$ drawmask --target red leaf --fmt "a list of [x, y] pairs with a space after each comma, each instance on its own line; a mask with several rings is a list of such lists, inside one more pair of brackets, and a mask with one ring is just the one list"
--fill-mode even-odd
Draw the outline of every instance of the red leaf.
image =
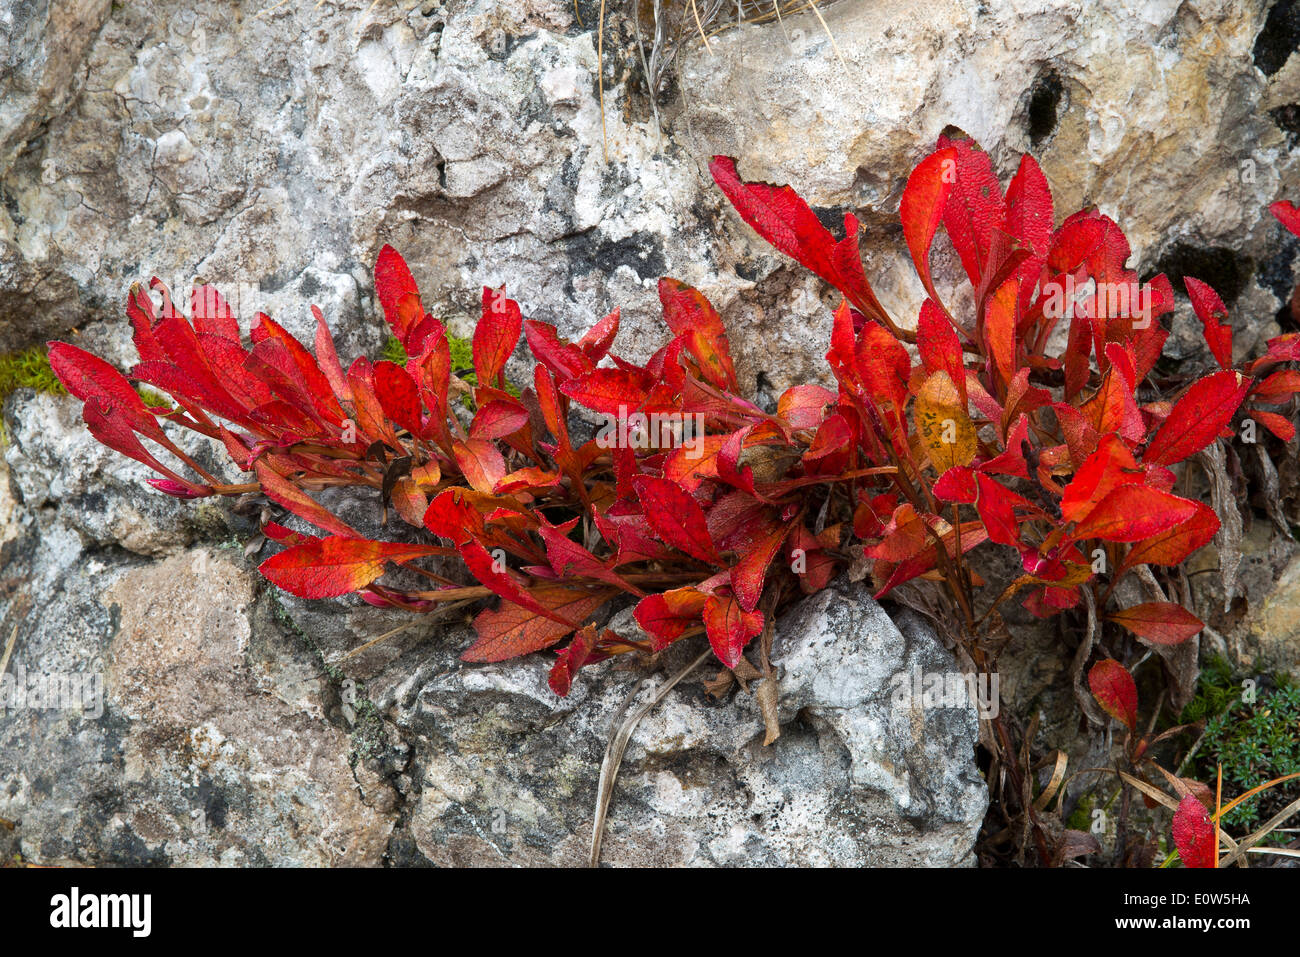
[[577, 627], [580, 622], [568, 620], [549, 607], [543, 604], [517, 582], [477, 540], [472, 539], [458, 546], [458, 551], [468, 570], [482, 584], [504, 599], [558, 623], [569, 625], [569, 631]]
[[476, 616], [474, 623], [477, 639], [461, 656], [462, 660], [474, 662], [492, 662], [505, 660], [543, 649], [555, 644], [576, 628], [575, 624], [589, 617], [615, 593], [607, 590], [597, 592], [554, 585], [538, 585], [530, 590], [533, 599], [560, 617], [558, 621], [538, 614], [535, 610], [505, 600], [495, 609], [485, 609]]
[[1242, 403], [1250, 387], [1250, 381], [1234, 371], [1222, 371], [1208, 376], [1194, 383], [1174, 406], [1143, 454], [1144, 464], [1169, 465], [1178, 462], [1199, 451], [1217, 438]]
[[917, 326], [917, 346], [923, 366], [927, 372], [945, 371], [956, 385], [963, 404], [966, 402], [966, 378], [962, 347], [955, 330], [950, 322], [933, 300], [927, 298], [922, 304]]
[[470, 437], [480, 439], [497, 439], [511, 435], [527, 424], [529, 420], [529, 414], [523, 406], [514, 400], [494, 399], [479, 407], [470, 428]]
[[424, 524], [433, 534], [450, 540], [458, 546], [466, 543], [474, 536], [483, 534], [484, 524], [482, 516], [472, 503], [468, 490], [454, 487], [443, 490], [430, 504], [424, 516]]
[[555, 327], [547, 323], [530, 319], [523, 322], [524, 334], [533, 355], [562, 382], [592, 371], [594, 363], [579, 346], [562, 340]]
[[904, 236], [916, 270], [930, 299], [936, 303], [940, 300], [934, 288], [929, 262], [931, 246], [951, 191], [956, 180], [957, 152], [953, 147], [938, 150], [920, 162], [911, 173], [903, 193], [900, 205], [900, 215]]
[[873, 322], [864, 326], [856, 341], [853, 360], [866, 393], [878, 405], [887, 403], [893, 406], [894, 415], [900, 418], [906, 401], [912, 362], [903, 344], [886, 329]]
[[1168, 566], [1178, 565], [1191, 554], [1211, 540], [1220, 527], [1220, 521], [1212, 508], [1202, 503], [1195, 503], [1196, 508], [1192, 516], [1182, 523], [1140, 540], [1131, 549], [1121, 563], [1120, 573], [1141, 564]]
[[416, 383], [406, 369], [390, 361], [381, 361], [374, 364], [374, 388], [381, 407], [388, 418], [417, 438], [424, 437], [421, 404]]
[[546, 548], [547, 558], [553, 571], [561, 578], [576, 576], [589, 577], [605, 581], [621, 589], [643, 595], [614, 572], [612, 565], [599, 559], [580, 544], [571, 540], [568, 535], [578, 520], [574, 519], [560, 526], [552, 526], [544, 521], [537, 530]]
[[985, 300], [984, 335], [989, 355], [1003, 382], [1009, 383], [1015, 374], [1016, 366], [1016, 308], [1019, 290], [1019, 280], [1013, 277], [1004, 282]]
[[650, 376], [639, 371], [600, 368], [580, 377], [564, 382], [560, 387], [560, 392], [590, 409], [610, 415], [626, 415], [640, 408], [646, 400], [651, 383]]
[[857, 220], [849, 214], [845, 216], [846, 238], [837, 243], [805, 201], [787, 185], [778, 187], [767, 183], [742, 181], [736, 171], [734, 158], [716, 155], [710, 165], [710, 171], [715, 181], [745, 222], [772, 246], [794, 259], [839, 289], [853, 305], [868, 317], [879, 318], [885, 314], [863, 274], [860, 256], [857, 251]]
[[1066, 521], [1082, 521], [1114, 488], [1129, 484], [1144, 484], [1144, 473], [1138, 466], [1132, 454], [1117, 434], [1113, 433], [1102, 438], [1096, 451], [1085, 459], [1064, 491], [1060, 504], [1062, 515]]
[[520, 336], [523, 321], [518, 304], [505, 296], [503, 289], [493, 290], [485, 286], [482, 295], [482, 315], [473, 335], [473, 360], [478, 383], [483, 386], [497, 385], [497, 379], [514, 350]]
[[1118, 662], [1112, 659], [1104, 659], [1092, 667], [1088, 676], [1090, 690], [1101, 707], [1110, 715], [1123, 723], [1133, 732], [1136, 728], [1138, 697], [1135, 683], [1130, 673]]
[[798, 430], [816, 428], [824, 418], [826, 407], [837, 399], [834, 393], [819, 385], [795, 385], [786, 390], [778, 400], [777, 414], [793, 429]]
[[470, 438], [463, 442], [457, 441], [453, 444], [453, 452], [458, 466], [472, 488], [480, 492], [491, 494], [497, 483], [506, 475], [506, 465], [500, 452], [492, 442], [477, 438]]
[[989, 476], [979, 472], [976, 476], [979, 492], [976, 507], [990, 540], [996, 543], [1014, 546], [1019, 545], [1019, 524], [1015, 515], [1015, 507], [1030, 505], [1023, 497], [1007, 489]]
[[739, 389], [724, 327], [717, 311], [699, 291], [675, 279], [665, 277], [659, 280], [658, 289], [664, 320], [675, 335], [684, 336], [690, 351], [707, 381], [724, 390], [735, 391]]
[[269, 498], [311, 524], [335, 536], [363, 539], [359, 533], [313, 499], [304, 491], [264, 462], [259, 461], [255, 466], [257, 476], [263, 492]]
[[967, 273], [972, 286], [979, 289], [988, 261], [993, 229], [1005, 229], [1007, 211], [1000, 182], [993, 170], [989, 156], [964, 132], [950, 128], [939, 139], [939, 147], [953, 147], [956, 151], [956, 184], [948, 196], [943, 215], [943, 223]]
[[1150, 487], [1138, 485], [1123, 485], [1114, 489], [1081, 522], [1077, 523], [1071, 537], [1075, 541], [1093, 538], [1119, 542], [1136, 542], [1168, 530], [1186, 521], [1196, 513], [1199, 504]]
[[125, 376], [107, 362], [92, 354], [66, 343], [54, 341], [48, 344], [48, 357], [52, 369], [69, 393], [84, 402], [95, 401], [102, 415], [117, 414], [123, 417], [133, 430], [157, 441], [163, 441], [165, 436], [157, 421]]
[[1008, 233], [1033, 249], [1036, 255], [1028, 264], [1041, 266], [1047, 255], [1055, 225], [1053, 200], [1048, 182], [1039, 165], [1030, 154], [1025, 154], [1007, 190], [1006, 197], [1007, 212], [1006, 227]]
[[1198, 634], [1204, 626], [1198, 618], [1180, 605], [1166, 602], [1153, 602], [1142, 604], [1111, 613], [1108, 618], [1149, 642], [1164, 645], [1178, 644]]
[[692, 625], [699, 622], [706, 603], [706, 596], [695, 587], [687, 586], [648, 596], [638, 603], [634, 610], [634, 616], [641, 627], [654, 638], [654, 650], [660, 650], [679, 638]]
[[608, 630], [599, 636], [594, 626], [588, 625], [578, 630], [570, 644], [559, 652], [559, 656], [553, 665], [548, 678], [548, 683], [554, 693], [562, 697], [567, 696], [571, 688], [572, 679], [581, 667], [607, 657], [606, 653], [595, 651], [598, 639], [608, 640], [618, 637]]
[[451, 368], [450, 347], [443, 329], [440, 325], [425, 336], [423, 352], [408, 361], [407, 371], [415, 377], [423, 403], [429, 411], [429, 428], [442, 443], [450, 444], [450, 433], [446, 427]]
[[1296, 429], [1293, 423], [1284, 416], [1263, 410], [1251, 408], [1247, 410], [1250, 417], [1256, 420], [1276, 436], [1284, 441], [1288, 441], [1296, 435]]
[[745, 611], [752, 611], [757, 605], [761, 596], [767, 571], [789, 530], [788, 525], [773, 518], [762, 526], [746, 525], [739, 534], [728, 541], [728, 547], [739, 554], [739, 562], [731, 569], [730, 578], [732, 589]]
[[1185, 277], [1184, 282], [1195, 313], [1203, 325], [1205, 338], [1211, 352], [1222, 369], [1227, 370], [1232, 368], [1232, 328], [1227, 323], [1227, 310], [1219, 296], [1208, 284], [1191, 277]]
[[592, 363], [597, 363], [608, 353], [618, 332], [620, 321], [620, 310], [616, 308], [585, 333], [579, 340], [577, 345], [587, 356]]
[[191, 292], [191, 316], [197, 333], [216, 335], [238, 343], [241, 339], [238, 323], [231, 308], [216, 288], [210, 285], [195, 285]]
[[972, 504], [976, 501], [978, 490], [975, 471], [967, 466], [953, 466], [945, 471], [936, 482], [933, 489], [935, 495], [945, 501]]
[[746, 611], [736, 599], [730, 596], [713, 595], [707, 598], [703, 612], [703, 618], [710, 643], [716, 656], [729, 668], [734, 668], [738, 665], [745, 645], [762, 631], [764, 618], [759, 611]]
[[663, 477], [674, 482], [689, 492], [694, 492], [705, 480], [718, 477], [718, 454], [730, 439], [731, 435], [707, 435], [695, 438], [698, 445], [691, 446], [682, 445], [670, 453], [663, 466]]
[[406, 346], [411, 334], [424, 317], [424, 313], [417, 286], [405, 261], [390, 245], [385, 244], [381, 249], [375, 265], [375, 289], [386, 319], [396, 338]]
[[1250, 395], [1251, 403], [1260, 402], [1267, 404], [1281, 404], [1289, 400], [1296, 392], [1300, 392], [1300, 370], [1280, 370], [1271, 374], [1252, 388]]
[[692, 496], [670, 480], [641, 474], [632, 480], [647, 521], [657, 536], [667, 544], [703, 561], [713, 564], [720, 564], [721, 560], [710, 537], [704, 512]]
[[1184, 865], [1190, 868], [1217, 868], [1217, 849], [1215, 845], [1215, 827], [1206, 808], [1194, 795], [1189, 793], [1182, 798], [1174, 815], [1172, 826], [1172, 837]]
[[1300, 236], [1300, 208], [1288, 201], [1279, 200], [1268, 206], [1271, 213], [1293, 234]]
[[334, 597], [350, 593], [366, 586], [383, 574], [385, 563], [390, 561], [400, 563], [424, 556], [448, 554], [448, 549], [435, 546], [395, 543], [331, 536], [291, 547], [269, 558], [260, 565], [260, 572], [269, 580], [280, 588], [302, 598], [313, 599]]
[[336, 398], [342, 401], [352, 401], [351, 390], [344, 375], [337, 353], [332, 335], [321, 311], [318, 307], [312, 305], [312, 312], [318, 326], [314, 343], [317, 363], [328, 380]]

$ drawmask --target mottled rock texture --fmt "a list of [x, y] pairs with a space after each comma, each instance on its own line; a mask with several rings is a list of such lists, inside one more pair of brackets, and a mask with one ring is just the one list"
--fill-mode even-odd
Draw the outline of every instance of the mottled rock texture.
[[[662, 343], [654, 283], [665, 272], [703, 288], [724, 313], [743, 384], [761, 394], [823, 376], [831, 301], [820, 284], [762, 245], [714, 193], [705, 168], [713, 152], [735, 153], [744, 175], [793, 183], [832, 223], [847, 206], [863, 217], [866, 267], [886, 305], [910, 325], [920, 297], [895, 218], [906, 174], [949, 123], [976, 135], [1007, 176], [1024, 150], [1039, 156], [1063, 214], [1094, 203], [1126, 227], [1140, 271], [1198, 275], [1225, 294], [1241, 351], [1274, 332], [1297, 275], [1297, 247], [1263, 211], [1274, 198], [1300, 195], [1300, 13], [1294, 0], [822, 2], [827, 28], [808, 14], [716, 32], [707, 48], [688, 34], [654, 109], [642, 79], [627, 3], [609, 3], [601, 119], [594, 1], [548, 0], [148, 2], [0, 0], [0, 352], [63, 335], [127, 365], [133, 358], [121, 309], [127, 284], [156, 274], [179, 288], [198, 278], [227, 290], [245, 319], [263, 308], [300, 335], [310, 330], [309, 301], [324, 308], [345, 358], [382, 347], [369, 270], [382, 243], [393, 242], [410, 260], [428, 307], [464, 335], [484, 284], [504, 284], [530, 314], [575, 335], [616, 305], [624, 309], [618, 351], [642, 360]], [[0, 815], [20, 824], [0, 837], [29, 858], [51, 862], [544, 863], [582, 860], [601, 751], [613, 710], [642, 674], [605, 665], [562, 703], [543, 689], [544, 661], [475, 669], [455, 662], [466, 635], [457, 623], [418, 627], [346, 657], [402, 620], [354, 602], [306, 604], [264, 592], [242, 550], [255, 526], [223, 505], [187, 506], [141, 488], [143, 470], [91, 443], [69, 399], [19, 393], [5, 404], [8, 476], [0, 502], [0, 639], [18, 635], [11, 669], [102, 676], [102, 717], [33, 708], [0, 715]], [[984, 799], [972, 762], [970, 713], [883, 711], [881, 682], [912, 662], [946, 670], [946, 653], [916, 628], [902, 635], [859, 593], [811, 601], [782, 625], [782, 739], [762, 749], [752, 698], [712, 703], [693, 679], [672, 693], [635, 736], [613, 805], [604, 860], [709, 863], [964, 863]], [[1007, 694], [1024, 707], [1055, 679], [1057, 637], [1014, 622], [1020, 654], [1005, 660]], [[1170, 349], [1192, 364], [1203, 359], [1185, 301], [1175, 316]], [[1268, 611], [1259, 646], [1293, 633], [1286, 582]], [[945, 294], [958, 270], [939, 253], [935, 271]], [[1290, 645], [1268, 652], [1291, 668]]]

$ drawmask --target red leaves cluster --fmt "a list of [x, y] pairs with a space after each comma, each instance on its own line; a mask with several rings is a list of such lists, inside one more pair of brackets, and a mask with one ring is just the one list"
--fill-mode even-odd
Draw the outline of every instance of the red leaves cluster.
[[[52, 343], [51, 360], [99, 440], [158, 471], [155, 487], [181, 497], [261, 492], [321, 535], [269, 523], [263, 531], [286, 548], [262, 564], [267, 579], [305, 598], [359, 592], [366, 601], [420, 612], [494, 594], [500, 602], [479, 612], [468, 661], [496, 661], [550, 647], [573, 635], [555, 663], [551, 685], [563, 695], [582, 666], [626, 651], [653, 651], [700, 633], [729, 668], [786, 602], [819, 589], [856, 553], [882, 595], [915, 578], [944, 579], [970, 623], [974, 608], [963, 555], [987, 542], [1016, 549], [1025, 573], [1005, 590], [1042, 616], [1076, 606], [1083, 588], [1097, 589], [1096, 555], [1105, 555], [1112, 578], [1142, 565], [1175, 565], [1214, 535], [1219, 523], [1210, 507], [1174, 493], [1177, 464], [1227, 433], [1245, 401], [1260, 424], [1288, 438], [1290, 421], [1255, 404], [1281, 406], [1300, 386], [1300, 373], [1275, 367], [1300, 357], [1300, 342], [1282, 336], [1262, 359], [1235, 368], [1227, 312], [1209, 286], [1188, 279], [1188, 292], [1219, 370], [1194, 381], [1152, 381], [1174, 295], [1164, 276], [1140, 284], [1119, 226], [1093, 209], [1068, 216], [1058, 228], [1046, 177], [1027, 155], [1004, 190], [986, 154], [964, 134], [950, 130], [911, 174], [900, 207], [904, 238], [927, 296], [912, 333], [888, 314], [865, 277], [852, 213], [837, 239], [793, 189], [743, 181], [731, 159], [716, 156], [710, 168], [720, 189], [757, 233], [840, 291], [827, 357], [836, 386], [795, 385], [768, 412], [743, 398], [721, 317], [701, 292], [671, 278], [658, 284], [668, 340], [642, 365], [611, 354], [620, 321], [616, 310], [573, 343], [547, 323], [527, 319], [502, 290], [485, 289], [473, 343], [474, 383], [455, 376], [445, 325], [425, 311], [413, 276], [399, 254], [385, 245], [375, 268], [376, 299], [409, 360], [341, 363], [320, 310], [312, 350], [260, 313], [246, 338], [230, 308], [210, 286], [195, 289], [188, 318], [173, 306], [164, 286], [132, 287], [127, 307], [140, 357], [130, 379], [172, 396], [176, 408], [149, 409], [126, 377], [72, 345]], [[421, 544], [418, 531], [386, 542], [366, 539], [321, 504], [315, 493], [336, 486], [369, 487], [382, 507], [445, 544]], [[1150, 644], [1183, 641], [1201, 625], [1177, 604], [1152, 603], [1112, 612], [1108, 618]], [[163, 422], [220, 441], [246, 480], [226, 483], [194, 463], [164, 431]], [[929, 267], [942, 226], [971, 288], [969, 314], [954, 315]], [[574, 405], [610, 419], [593, 438], [578, 440], [569, 425]], [[599, 623], [620, 603], [631, 603], [642, 633], [621, 635]], [[534, 368], [521, 393], [508, 387], [506, 371], [522, 340]], [[428, 579], [422, 590], [378, 583], [390, 563]], [[142, 439], [180, 460], [166, 466]], [[1112, 713], [1132, 725], [1117, 698]]]

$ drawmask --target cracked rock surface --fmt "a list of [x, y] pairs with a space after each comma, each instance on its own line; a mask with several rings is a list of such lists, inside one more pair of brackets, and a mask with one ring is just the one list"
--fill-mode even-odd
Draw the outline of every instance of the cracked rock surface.
[[[483, 285], [505, 284], [527, 313], [575, 336], [617, 305], [624, 311], [618, 352], [641, 361], [664, 343], [654, 283], [664, 273], [699, 286], [724, 314], [743, 387], [769, 399], [788, 385], [822, 378], [832, 302], [818, 282], [763, 245], [719, 199], [704, 169], [712, 153], [736, 154], [744, 176], [793, 183], [829, 222], [858, 211], [867, 271], [885, 304], [909, 326], [921, 299], [895, 217], [906, 174], [948, 123], [977, 136], [1006, 178], [1027, 149], [1041, 159], [1062, 215], [1091, 202], [1124, 225], [1140, 272], [1199, 275], [1224, 293], [1242, 353], [1278, 331], [1277, 317], [1297, 280], [1297, 244], [1263, 210], [1276, 197], [1300, 194], [1300, 60], [1294, 0], [1157, 0], [1150, 2], [827, 0], [821, 4], [834, 44], [811, 15], [729, 30], [679, 51], [676, 77], [652, 111], [622, 6], [609, 5], [603, 119], [597, 94], [596, 4], [563, 0], [392, 0], [278, 5], [273, 1], [0, 0], [0, 352], [61, 335], [126, 367], [134, 358], [122, 309], [127, 284], [156, 274], [180, 291], [193, 279], [217, 284], [247, 321], [260, 309], [309, 339], [311, 301], [322, 306], [345, 360], [383, 346], [369, 270], [382, 243], [394, 243], [411, 263], [427, 308], [466, 335]], [[143, 487], [144, 469], [95, 445], [69, 399], [19, 392], [5, 403], [7, 477], [0, 484], [0, 644], [17, 635], [8, 674], [99, 676], [101, 716], [28, 705], [0, 713], [0, 816], [19, 822], [0, 850], [44, 863], [577, 863], [585, 859], [598, 766], [615, 708], [645, 674], [608, 664], [585, 673], [566, 702], [545, 689], [545, 658], [480, 668], [456, 661], [468, 638], [460, 623], [418, 627], [351, 655], [405, 620], [358, 602], [307, 603], [266, 592], [243, 549], [255, 526], [223, 505], [186, 505]], [[986, 798], [973, 758], [975, 720], [969, 708], [911, 710], [889, 698], [894, 675], [951, 670], [950, 658], [922, 626], [894, 623], [862, 592], [842, 587], [803, 604], [781, 624], [781, 739], [765, 749], [752, 696], [713, 701], [693, 675], [641, 723], [618, 781], [602, 858], [609, 863], [967, 864]], [[1168, 347], [1178, 361], [1204, 360], [1194, 317], [1180, 300]], [[1287, 632], [1288, 592], [1271, 605], [1271, 634]], [[961, 270], [936, 252], [940, 291]]]

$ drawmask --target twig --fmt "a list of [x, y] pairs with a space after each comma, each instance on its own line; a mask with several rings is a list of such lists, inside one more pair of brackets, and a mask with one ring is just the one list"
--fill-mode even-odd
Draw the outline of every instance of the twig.
[[671, 689], [712, 654], [711, 649], [705, 651], [667, 681], [648, 702], [624, 719], [623, 714], [644, 686], [649, 677], [638, 684], [616, 712], [612, 724], [615, 729], [607, 745], [600, 772], [589, 859], [589, 866], [598, 868], [601, 845], [606, 818], [615, 780], [630, 736], [641, 719], [664, 698]]
[[18, 630], [18, 624], [15, 623], [5, 649], [3, 657], [0, 657], [0, 677], [3, 677], [7, 669], [16, 641]]
[[598, 83], [599, 103], [601, 116], [602, 138], [604, 161], [608, 164], [608, 146], [606, 128], [603, 76], [603, 30], [605, 18], [605, 0], [601, 0], [599, 12], [598, 35]]

